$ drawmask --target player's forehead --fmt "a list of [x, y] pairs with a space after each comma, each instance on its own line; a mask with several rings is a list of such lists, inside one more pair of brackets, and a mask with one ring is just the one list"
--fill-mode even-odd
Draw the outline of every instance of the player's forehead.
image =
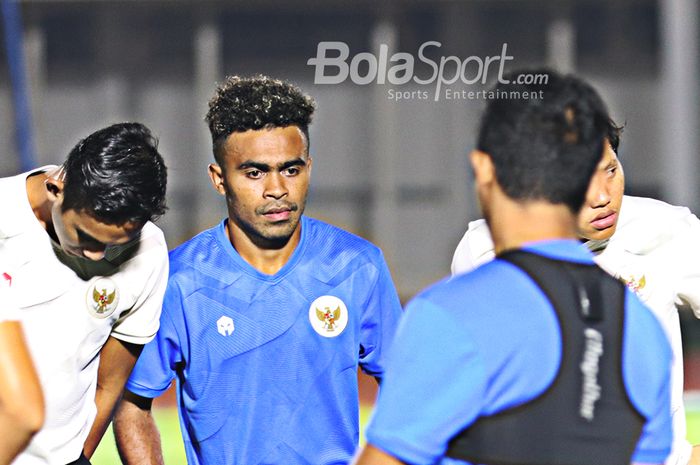
[[227, 164], [236, 164], [246, 160], [252, 160], [262, 163], [268, 162], [276, 164], [285, 159], [306, 158], [307, 152], [305, 137], [300, 128], [296, 126], [287, 126], [285, 127], [269, 128], [232, 133], [227, 139], [224, 145], [224, 155]]

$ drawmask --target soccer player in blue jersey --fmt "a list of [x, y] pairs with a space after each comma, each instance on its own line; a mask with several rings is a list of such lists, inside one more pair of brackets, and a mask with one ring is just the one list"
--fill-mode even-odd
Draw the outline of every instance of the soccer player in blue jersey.
[[128, 464], [156, 464], [162, 462], [161, 444], [150, 413], [151, 399], [160, 395], [177, 379], [178, 405], [188, 464], [247, 465], [263, 464], [316, 465], [348, 463], [359, 439], [357, 367], [380, 380], [383, 376], [385, 348], [391, 340], [402, 310], [381, 250], [366, 241], [330, 225], [303, 215], [312, 165], [309, 153], [309, 126], [315, 107], [313, 100], [288, 83], [260, 76], [251, 78], [231, 77], [217, 89], [206, 118], [211, 132], [216, 163], [208, 167], [213, 186], [226, 200], [229, 216], [217, 226], [198, 235], [171, 252], [170, 275], [159, 332], [152, 344], [147, 345], [135, 367], [115, 420], [115, 433], [122, 460]]
[[[418, 295], [408, 306], [389, 355], [384, 383], [366, 435], [368, 446], [357, 456], [356, 465], [433, 464], [586, 465], [661, 464], [670, 452], [672, 437], [670, 406], [670, 346], [657, 319], [624, 284], [594, 265], [593, 255], [577, 240], [576, 215], [583, 204], [592, 175], [603, 158], [606, 139], [616, 130], [601, 99], [589, 85], [574, 77], [538, 70], [532, 75], [549, 75], [546, 84], [518, 84], [518, 72], [496, 87], [511, 98], [490, 101], [482, 118], [477, 149], [470, 154], [478, 197], [495, 245], [496, 259], [472, 271], [440, 282]], [[542, 91], [542, 99], [526, 100], [513, 97], [534, 92]]]

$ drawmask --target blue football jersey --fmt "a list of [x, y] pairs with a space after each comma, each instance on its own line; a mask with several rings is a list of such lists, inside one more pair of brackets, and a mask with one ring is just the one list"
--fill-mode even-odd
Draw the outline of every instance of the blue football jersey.
[[170, 276], [158, 335], [144, 349], [126, 386], [130, 391], [148, 398], [162, 394], [177, 378], [178, 404], [188, 463], [193, 464], [337, 464], [349, 462], [359, 438], [358, 363], [365, 373], [381, 378], [384, 371], [384, 355], [401, 315], [400, 303], [381, 251], [367, 241], [321, 221], [302, 216], [300, 242], [285, 266], [273, 275], [262, 274], [242, 259], [228, 240], [224, 221], [211, 230], [204, 231], [170, 253]]

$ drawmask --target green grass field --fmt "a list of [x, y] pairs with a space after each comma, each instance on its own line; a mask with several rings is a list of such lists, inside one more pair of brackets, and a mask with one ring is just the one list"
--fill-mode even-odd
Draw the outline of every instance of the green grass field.
[[[186, 464], [183, 442], [182, 442], [177, 412], [176, 408], [160, 408], [153, 410], [154, 416], [160, 430], [165, 464], [170, 465], [182, 465]], [[117, 465], [121, 463], [116, 449], [113, 434], [111, 425], [91, 460], [92, 465]]]
[[[164, 452], [164, 460], [166, 465], [186, 465], [183, 445], [180, 434], [177, 412], [174, 408], [154, 409], [154, 414], [160, 430]], [[112, 432], [110, 428], [91, 461], [93, 465], [119, 465], [120, 461], [115, 446]], [[687, 412], [688, 438], [692, 444], [700, 444], [700, 405], [696, 405], [694, 409]], [[361, 411], [361, 424], [365, 425], [371, 411], [371, 407], [363, 407]]]
[[691, 444], [700, 444], [700, 409], [698, 410], [688, 411], [686, 415], [687, 421], [688, 434], [687, 435], [688, 439]]

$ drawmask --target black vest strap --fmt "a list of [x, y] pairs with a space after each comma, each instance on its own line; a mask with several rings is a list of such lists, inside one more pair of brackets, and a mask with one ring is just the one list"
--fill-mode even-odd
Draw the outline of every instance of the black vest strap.
[[516, 249], [502, 254], [497, 258], [512, 263], [530, 276], [551, 302], [557, 315], [562, 337], [562, 361], [554, 381], [541, 395], [520, 405], [488, 417], [481, 417], [451, 440], [446, 455], [453, 458], [486, 465], [628, 465], [646, 419], [632, 405], [625, 389], [622, 371], [622, 350], [624, 311], [624, 285], [596, 266], [551, 259]]

